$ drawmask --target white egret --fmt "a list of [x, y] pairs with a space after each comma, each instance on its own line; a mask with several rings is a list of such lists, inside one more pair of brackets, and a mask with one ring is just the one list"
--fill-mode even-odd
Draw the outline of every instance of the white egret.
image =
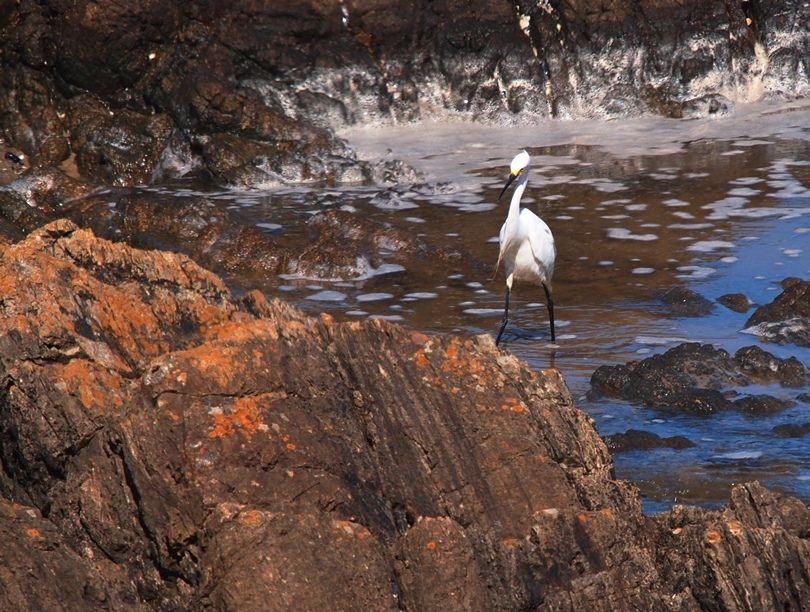
[[520, 200], [527, 186], [530, 158], [525, 150], [514, 157], [510, 166], [510, 176], [500, 194], [499, 199], [513, 182], [517, 180], [507, 216], [500, 230], [500, 251], [495, 270], [496, 274], [502, 261], [506, 275], [506, 289], [504, 315], [496, 341], [497, 346], [508, 322], [509, 303], [512, 286], [515, 280], [542, 286], [546, 294], [551, 331], [551, 340], [555, 342], [554, 310], [551, 281], [554, 269], [556, 254], [554, 238], [547, 224], [530, 210], [520, 208]]

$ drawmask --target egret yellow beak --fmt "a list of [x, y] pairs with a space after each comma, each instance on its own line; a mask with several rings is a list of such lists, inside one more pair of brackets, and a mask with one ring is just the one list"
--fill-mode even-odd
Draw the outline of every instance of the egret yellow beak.
[[520, 175], [521, 171], [519, 169], [519, 171], [515, 173], [511, 173], [509, 178], [506, 183], [501, 192], [499, 195], [498, 199], [500, 199], [504, 193], [515, 179]]

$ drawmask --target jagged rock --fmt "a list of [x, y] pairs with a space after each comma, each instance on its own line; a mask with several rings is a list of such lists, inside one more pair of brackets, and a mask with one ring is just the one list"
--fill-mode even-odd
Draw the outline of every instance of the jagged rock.
[[810, 374], [803, 364], [795, 358], [780, 359], [754, 346], [741, 348], [732, 358], [725, 350], [696, 343], [684, 343], [665, 352], [640, 361], [632, 361], [625, 365], [601, 366], [591, 376], [591, 393], [642, 403], [652, 407], [703, 414], [736, 408], [749, 412], [768, 412], [787, 407], [789, 403], [767, 396], [750, 396], [733, 401], [724, 392], [731, 387], [775, 383], [790, 387], [808, 384]]
[[[810, 93], [807, 26], [810, 10], [803, 0], [781, 0], [764, 5], [738, 0], [725, 3], [659, 1], [642, 7], [629, 0], [614, 1], [598, 9], [586, 1], [431, 3], [424, 5], [366, 0], [349, 2], [275, 2], [271, 5], [241, 1], [223, 7], [200, 1], [181, 4], [152, 0], [127, 8], [111, 0], [66, 2], [49, 0], [33, 4], [5, 3], [0, 29], [0, 135], [41, 169], [74, 160], [85, 178], [129, 185], [162, 175], [179, 142], [194, 163], [220, 184], [258, 186], [290, 181], [366, 181], [375, 173], [332, 132], [337, 126], [381, 120], [398, 122], [451, 114], [504, 123], [549, 117], [632, 115], [650, 111], [676, 117], [715, 114], [736, 102], [722, 95], [737, 90], [742, 100], [766, 93], [796, 97]], [[108, 108], [104, 117], [86, 109]]]
[[640, 450], [649, 450], [657, 448], [666, 448], [681, 449], [694, 447], [695, 445], [692, 441], [682, 436], [661, 437], [653, 432], [640, 430], [630, 429], [622, 433], [612, 434], [604, 437], [604, 440], [609, 450], [615, 453], [622, 452]]
[[784, 291], [770, 303], [759, 307], [745, 323], [746, 329], [767, 341], [797, 344], [801, 346], [810, 346], [810, 282], [798, 279], [788, 279], [783, 283]]
[[[490, 338], [430, 337], [380, 320], [337, 324], [327, 314], [315, 319], [255, 291], [236, 302], [220, 279], [179, 254], [140, 250], [103, 240], [67, 221], [56, 221], [3, 250], [0, 267], [0, 524], [9, 558], [0, 571], [0, 608], [19, 609], [21, 603], [46, 607], [129, 609], [426, 609], [686, 609], [734, 607], [747, 592], [773, 607], [799, 607], [810, 592], [806, 539], [810, 509], [751, 484], [734, 490], [732, 507], [724, 511], [681, 510], [653, 519], [644, 516], [635, 489], [611, 478], [612, 462], [590, 419], [575, 408], [559, 371], [533, 372], [513, 356], [499, 351]], [[735, 560], [752, 557], [750, 569]]]

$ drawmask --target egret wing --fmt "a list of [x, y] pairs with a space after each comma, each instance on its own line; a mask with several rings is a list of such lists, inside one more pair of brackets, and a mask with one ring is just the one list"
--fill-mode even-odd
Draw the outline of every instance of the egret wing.
[[534, 257], [545, 276], [545, 282], [550, 283], [553, 275], [556, 256], [556, 248], [554, 239], [550, 229], [546, 223], [536, 215], [527, 209], [524, 209], [521, 213], [521, 222], [525, 227], [528, 238]]

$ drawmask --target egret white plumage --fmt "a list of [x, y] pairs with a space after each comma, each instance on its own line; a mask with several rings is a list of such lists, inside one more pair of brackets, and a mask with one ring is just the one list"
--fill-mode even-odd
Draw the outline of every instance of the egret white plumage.
[[500, 250], [495, 272], [503, 262], [506, 275], [506, 290], [503, 320], [496, 341], [497, 346], [508, 322], [509, 303], [512, 286], [515, 280], [542, 286], [546, 294], [551, 332], [551, 340], [555, 342], [554, 310], [551, 281], [553, 275], [556, 255], [556, 249], [553, 236], [547, 224], [530, 210], [520, 208], [520, 202], [528, 181], [530, 158], [525, 150], [514, 157], [510, 166], [510, 176], [499, 196], [499, 200], [512, 183], [516, 181], [507, 217], [500, 230]]

